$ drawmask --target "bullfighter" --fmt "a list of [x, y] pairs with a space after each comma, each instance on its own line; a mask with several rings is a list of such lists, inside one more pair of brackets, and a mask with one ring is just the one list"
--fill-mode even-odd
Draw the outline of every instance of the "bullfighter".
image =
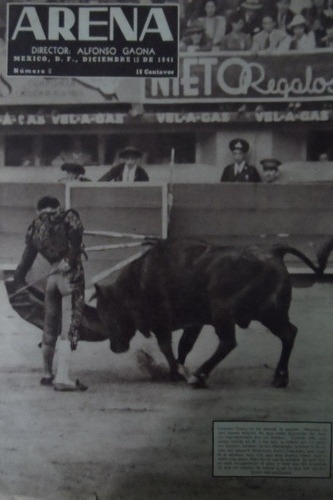
[[[82, 244], [83, 226], [78, 213], [72, 209], [66, 211], [62, 209], [57, 198], [46, 196], [37, 201], [37, 215], [28, 228], [25, 240], [25, 248], [20, 262], [14, 274], [14, 278], [18, 287], [24, 285], [26, 276], [39, 253], [50, 263], [51, 267], [46, 283], [45, 302], [45, 314], [42, 343], [43, 365], [43, 376], [40, 383], [47, 386], [54, 386], [54, 390], [65, 391], [81, 391], [88, 388], [78, 381], [74, 382], [69, 377], [69, 368], [71, 353], [77, 346], [78, 338], [78, 332], [82, 316], [84, 304], [84, 274], [81, 256], [83, 249]], [[58, 364], [55, 380], [53, 373], [53, 363], [56, 345], [58, 336]]]

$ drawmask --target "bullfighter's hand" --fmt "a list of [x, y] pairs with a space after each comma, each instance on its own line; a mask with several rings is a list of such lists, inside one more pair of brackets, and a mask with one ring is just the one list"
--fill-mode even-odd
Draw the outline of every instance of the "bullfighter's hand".
[[69, 263], [63, 259], [64, 260], [61, 260], [57, 268], [57, 271], [61, 273], [68, 273], [71, 269]]

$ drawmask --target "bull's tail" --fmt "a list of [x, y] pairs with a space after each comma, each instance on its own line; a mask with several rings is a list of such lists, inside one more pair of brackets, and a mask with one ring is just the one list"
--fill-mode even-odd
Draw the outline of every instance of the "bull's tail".
[[[278, 257], [282, 259], [283, 259], [286, 254], [290, 254], [295, 256], [299, 258], [310, 268], [317, 274], [322, 274], [322, 270], [319, 264], [319, 267], [314, 264], [305, 254], [293, 247], [280, 245], [282, 246], [277, 246], [273, 248], [273, 254]], [[333, 245], [332, 243], [332, 247], [333, 249]]]
[[330, 238], [319, 250], [317, 253], [317, 257], [319, 268], [319, 272], [322, 274], [325, 270], [327, 266], [328, 260], [328, 259], [333, 248], [333, 238]]

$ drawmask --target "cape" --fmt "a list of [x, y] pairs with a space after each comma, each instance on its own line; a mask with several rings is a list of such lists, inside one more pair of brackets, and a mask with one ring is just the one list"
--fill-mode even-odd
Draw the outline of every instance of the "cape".
[[[10, 304], [15, 311], [22, 319], [42, 330], [43, 330], [45, 312], [44, 301], [45, 296], [43, 292], [32, 285], [17, 294], [18, 288], [13, 278], [14, 271], [4, 271], [5, 283], [6, 290]], [[106, 340], [108, 337], [99, 319], [96, 308], [85, 304], [84, 308], [82, 321], [79, 332], [79, 341], [97, 342]]]

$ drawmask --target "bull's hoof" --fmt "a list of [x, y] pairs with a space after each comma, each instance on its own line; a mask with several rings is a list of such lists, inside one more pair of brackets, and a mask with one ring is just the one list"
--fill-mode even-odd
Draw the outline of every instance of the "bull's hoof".
[[177, 363], [177, 367], [176, 370], [178, 375], [180, 375], [181, 379], [187, 381], [192, 375], [192, 374], [188, 368], [183, 365], [179, 363]]
[[272, 386], [276, 388], [286, 388], [288, 384], [289, 379], [288, 377], [288, 373], [282, 372], [276, 372], [274, 378], [272, 382]]
[[188, 380], [188, 384], [192, 386], [194, 388], [205, 388], [207, 387], [206, 382], [207, 377], [203, 374], [194, 374], [190, 376]]

